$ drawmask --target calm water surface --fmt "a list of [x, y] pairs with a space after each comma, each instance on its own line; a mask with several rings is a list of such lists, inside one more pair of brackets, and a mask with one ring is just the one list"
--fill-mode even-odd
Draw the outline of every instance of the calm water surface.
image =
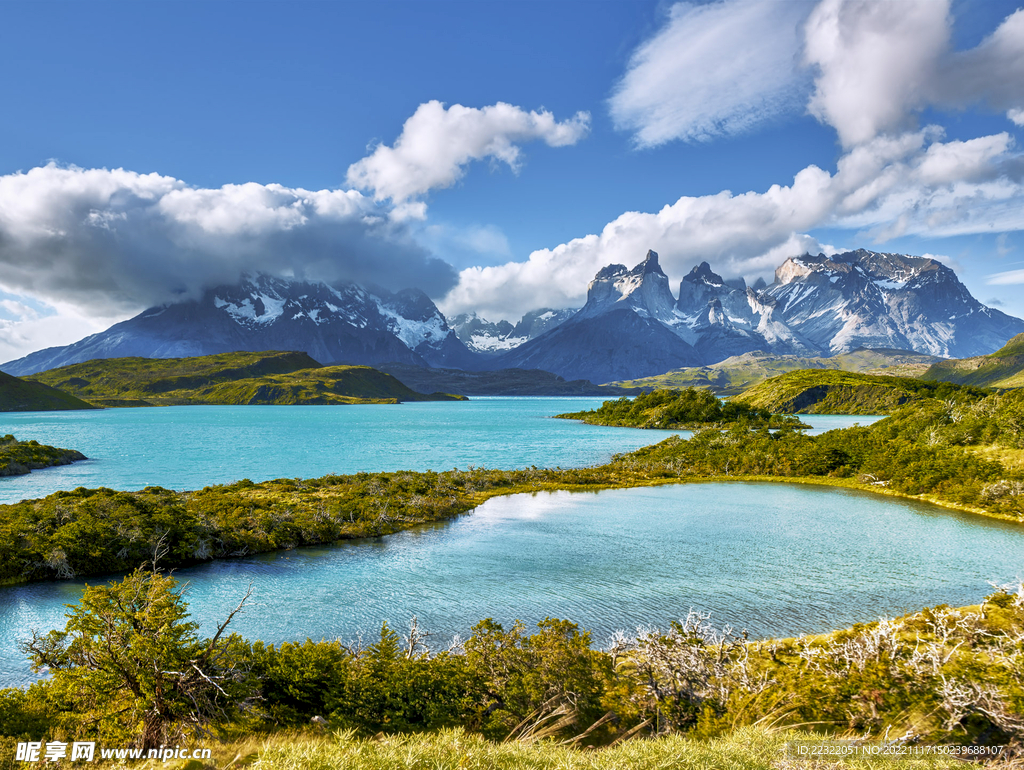
[[[495, 498], [457, 521], [331, 548], [306, 549], [213, 563], [177, 572], [187, 582], [191, 611], [206, 633], [232, 609], [251, 582], [254, 588], [254, 604], [236, 620], [235, 631], [271, 642], [312, 638], [372, 638], [383, 621], [403, 629], [413, 615], [442, 642], [488, 616], [506, 623], [518, 618], [532, 624], [548, 615], [571, 619], [594, 632], [595, 641], [602, 644], [614, 630], [645, 624], [666, 625], [693, 607], [712, 611], [714, 623], [748, 629], [754, 637], [822, 631], [940, 603], [969, 605], [990, 592], [989, 581], [1007, 582], [1024, 574], [1024, 527], [951, 512], [923, 504], [829, 488], [778, 484], [709, 483], [583, 493], [544, 493]], [[15, 645], [32, 628], [43, 630], [63, 626], [64, 603], [78, 601], [84, 581], [34, 584], [0, 589], [0, 686], [27, 681], [31, 675]]]

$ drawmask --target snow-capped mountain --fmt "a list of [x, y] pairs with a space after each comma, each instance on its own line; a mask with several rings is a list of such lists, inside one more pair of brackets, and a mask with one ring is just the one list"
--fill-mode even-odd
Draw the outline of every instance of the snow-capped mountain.
[[599, 271], [589, 286], [586, 306], [556, 329], [523, 344], [489, 365], [538, 367], [568, 377], [604, 382], [647, 376], [683, 366], [712, 364], [756, 349], [778, 354], [833, 355], [863, 347], [903, 349], [943, 357], [981, 355], [991, 352], [1024, 329], [1024, 321], [978, 303], [948, 267], [933, 259], [860, 250], [828, 257], [807, 255], [786, 260], [776, 271], [774, 284], [756, 283], [748, 288], [742, 279], [724, 280], [705, 262], [697, 266], [681, 281], [678, 299], [673, 296], [653, 250], [632, 271], [621, 265], [610, 265]]
[[471, 367], [475, 359], [448, 326], [445, 319], [427, 296], [415, 288], [394, 293], [376, 288], [369, 290], [354, 284], [331, 286], [322, 282], [289, 280], [262, 275], [249, 275], [236, 286], [221, 286], [206, 292], [200, 299], [156, 307], [68, 346], [44, 349], [2, 366], [9, 374], [24, 375], [96, 358], [135, 356], [163, 358], [194, 356], [233, 351], [284, 350], [304, 351], [321, 363], [375, 364], [391, 361], [424, 365]]
[[659, 374], [673, 368], [700, 363], [699, 355], [692, 345], [685, 341], [672, 324], [678, 320], [673, 308], [674, 300], [655, 252], [649, 251], [645, 260], [631, 270], [622, 265], [613, 265], [603, 268], [589, 285], [587, 302], [581, 310], [556, 327], [492, 361], [491, 366], [546, 369], [568, 379], [588, 379], [596, 383]]
[[246, 276], [238, 285], [213, 288], [197, 300], [159, 306], [69, 346], [39, 351], [0, 367], [10, 374], [23, 375], [99, 357], [182, 357], [242, 350], [301, 350], [323, 363], [377, 364], [391, 362], [465, 369], [542, 368], [568, 379], [587, 379], [598, 383], [654, 375], [683, 366], [706, 365], [755, 350], [778, 354], [831, 355], [863, 347], [911, 350], [935, 356], [965, 358], [990, 353], [1024, 330], [1024, 321], [978, 303], [948, 267], [933, 259], [860, 250], [831, 256], [807, 254], [786, 260], [776, 271], [772, 285], [723, 279], [704, 261], [683, 278], [676, 298], [653, 250], [634, 268], [613, 264], [600, 270], [588, 287], [587, 303], [579, 311], [542, 309], [526, 314], [518, 323], [486, 321], [473, 314], [457, 317], [450, 325], [427, 296], [414, 288], [394, 293], [378, 288], [281, 279], [262, 275]]
[[519, 322], [513, 326], [509, 321], [492, 322], [479, 317], [476, 313], [460, 314], [449, 322], [450, 327], [469, 350], [484, 354], [498, 354], [515, 348], [563, 322], [576, 313], [576, 309], [558, 309], [543, 308], [526, 313]]

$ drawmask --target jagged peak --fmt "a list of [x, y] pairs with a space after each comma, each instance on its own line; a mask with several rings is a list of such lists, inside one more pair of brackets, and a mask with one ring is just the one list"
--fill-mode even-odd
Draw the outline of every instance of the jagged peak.
[[713, 272], [708, 262], [703, 261], [692, 268], [690, 272], [682, 280], [694, 283], [702, 283], [713, 286], [722, 286], [725, 280], [719, 275]]
[[619, 264], [611, 264], [599, 270], [595, 277], [595, 280], [599, 280], [617, 277], [627, 274], [628, 271], [625, 265]]
[[631, 275], [639, 275], [658, 274], [667, 277], [660, 266], [657, 252], [649, 249], [643, 261], [633, 268], [630, 272]]

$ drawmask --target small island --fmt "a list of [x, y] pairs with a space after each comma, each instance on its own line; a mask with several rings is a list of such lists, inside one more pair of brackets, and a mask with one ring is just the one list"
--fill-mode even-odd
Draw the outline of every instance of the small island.
[[20, 441], [10, 434], [0, 437], [0, 476], [11, 476], [28, 474], [32, 470], [55, 466], [66, 465], [76, 461], [88, 459], [81, 452], [39, 444], [36, 440]]
[[693, 430], [703, 428], [745, 425], [754, 428], [809, 428], [793, 415], [774, 414], [765, 408], [752, 406], [743, 402], [722, 402], [708, 390], [697, 388], [686, 388], [681, 390], [661, 389], [639, 395], [633, 399], [621, 398], [604, 402], [598, 409], [556, 415], [557, 418], [582, 420], [586, 424], [654, 429]]

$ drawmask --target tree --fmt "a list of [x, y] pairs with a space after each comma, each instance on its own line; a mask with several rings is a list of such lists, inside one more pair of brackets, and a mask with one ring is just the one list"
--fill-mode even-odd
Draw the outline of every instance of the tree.
[[74, 712], [78, 730], [121, 740], [146, 749], [173, 743], [193, 733], [207, 734], [210, 723], [229, 720], [238, 709], [245, 706], [253, 690], [245, 672], [237, 668], [239, 637], [224, 635], [226, 627], [247, 601], [251, 588], [210, 639], [200, 639], [196, 633], [199, 624], [189, 621], [183, 589], [173, 577], [139, 568], [121, 581], [102, 586], [86, 587], [80, 605], [69, 605], [65, 630], [36, 634], [22, 645], [36, 671], [49, 670], [53, 691]]

